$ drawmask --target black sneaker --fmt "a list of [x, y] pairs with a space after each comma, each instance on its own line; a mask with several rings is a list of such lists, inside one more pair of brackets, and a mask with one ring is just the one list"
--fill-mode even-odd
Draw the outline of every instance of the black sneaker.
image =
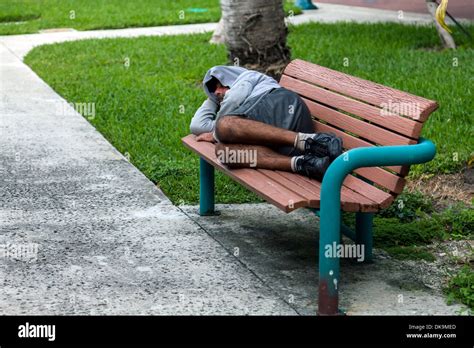
[[304, 144], [305, 149], [304, 154], [311, 154], [315, 155], [319, 157], [323, 157], [330, 156], [331, 161], [338, 157], [343, 152], [342, 145], [342, 139], [338, 137], [331, 133], [316, 133], [311, 137], [306, 139]]
[[328, 156], [324, 157], [318, 157], [314, 155], [304, 155], [296, 159], [295, 165], [296, 169], [296, 173], [304, 175], [308, 177], [317, 179], [318, 181], [322, 181], [324, 175], [331, 162], [330, 158]]

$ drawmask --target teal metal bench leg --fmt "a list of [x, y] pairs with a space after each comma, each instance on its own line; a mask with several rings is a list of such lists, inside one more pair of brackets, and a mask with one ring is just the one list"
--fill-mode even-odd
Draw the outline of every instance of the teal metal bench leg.
[[[320, 220], [319, 262], [319, 287], [318, 310], [318, 315], [336, 315], [340, 314], [338, 307], [338, 292], [340, 276], [339, 277], [340, 261], [337, 255], [326, 256], [326, 247], [336, 245], [336, 249], [340, 242], [341, 235], [340, 210], [340, 201], [339, 192], [330, 185], [325, 187], [323, 182], [322, 194], [324, 195], [324, 199], [321, 199]], [[324, 188], [329, 189], [327, 192]]]
[[356, 244], [364, 245], [364, 262], [370, 262], [374, 259], [372, 257], [373, 235], [373, 219], [374, 213], [367, 213], [357, 212], [356, 215], [356, 241], [355, 239]]
[[200, 202], [199, 213], [201, 216], [214, 215], [215, 211], [214, 192], [214, 167], [208, 163], [202, 158], [200, 158]]

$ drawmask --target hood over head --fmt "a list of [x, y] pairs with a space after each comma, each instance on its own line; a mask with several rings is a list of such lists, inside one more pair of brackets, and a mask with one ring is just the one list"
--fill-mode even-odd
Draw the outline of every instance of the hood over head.
[[207, 84], [211, 81], [213, 77], [217, 79], [224, 86], [231, 87], [239, 76], [243, 73], [247, 71], [247, 69], [241, 67], [231, 66], [224, 66], [215, 66], [208, 70], [204, 78], [203, 83], [203, 87], [205, 92], [210, 99], [217, 102], [217, 97], [212, 93], [210, 91]]

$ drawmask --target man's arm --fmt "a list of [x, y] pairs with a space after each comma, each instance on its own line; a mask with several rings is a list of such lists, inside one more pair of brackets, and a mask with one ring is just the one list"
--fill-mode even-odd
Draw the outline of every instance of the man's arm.
[[215, 120], [218, 108], [218, 104], [208, 98], [196, 112], [191, 121], [190, 128], [191, 133], [197, 135], [204, 133], [208, 133], [213, 131], [215, 126]]

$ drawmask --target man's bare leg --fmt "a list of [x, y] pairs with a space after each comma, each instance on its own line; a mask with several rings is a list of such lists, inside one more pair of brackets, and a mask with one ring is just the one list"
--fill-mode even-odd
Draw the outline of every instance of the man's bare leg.
[[277, 170], [299, 173], [322, 181], [323, 176], [330, 163], [329, 157], [320, 158], [316, 157], [300, 156], [289, 157], [278, 153], [268, 147], [255, 145], [233, 144], [229, 144], [217, 143], [215, 149], [217, 160], [231, 168], [253, 168]]
[[264, 146], [237, 144], [229, 144], [217, 143], [215, 149], [216, 155], [220, 162], [231, 168], [255, 168], [288, 171], [292, 172], [291, 163], [291, 157], [280, 154], [269, 148]]
[[220, 142], [227, 143], [241, 144], [264, 145], [278, 145], [293, 146], [295, 143], [295, 139], [298, 133], [256, 121], [236, 116], [223, 116], [217, 121], [216, 128], [216, 135]]

